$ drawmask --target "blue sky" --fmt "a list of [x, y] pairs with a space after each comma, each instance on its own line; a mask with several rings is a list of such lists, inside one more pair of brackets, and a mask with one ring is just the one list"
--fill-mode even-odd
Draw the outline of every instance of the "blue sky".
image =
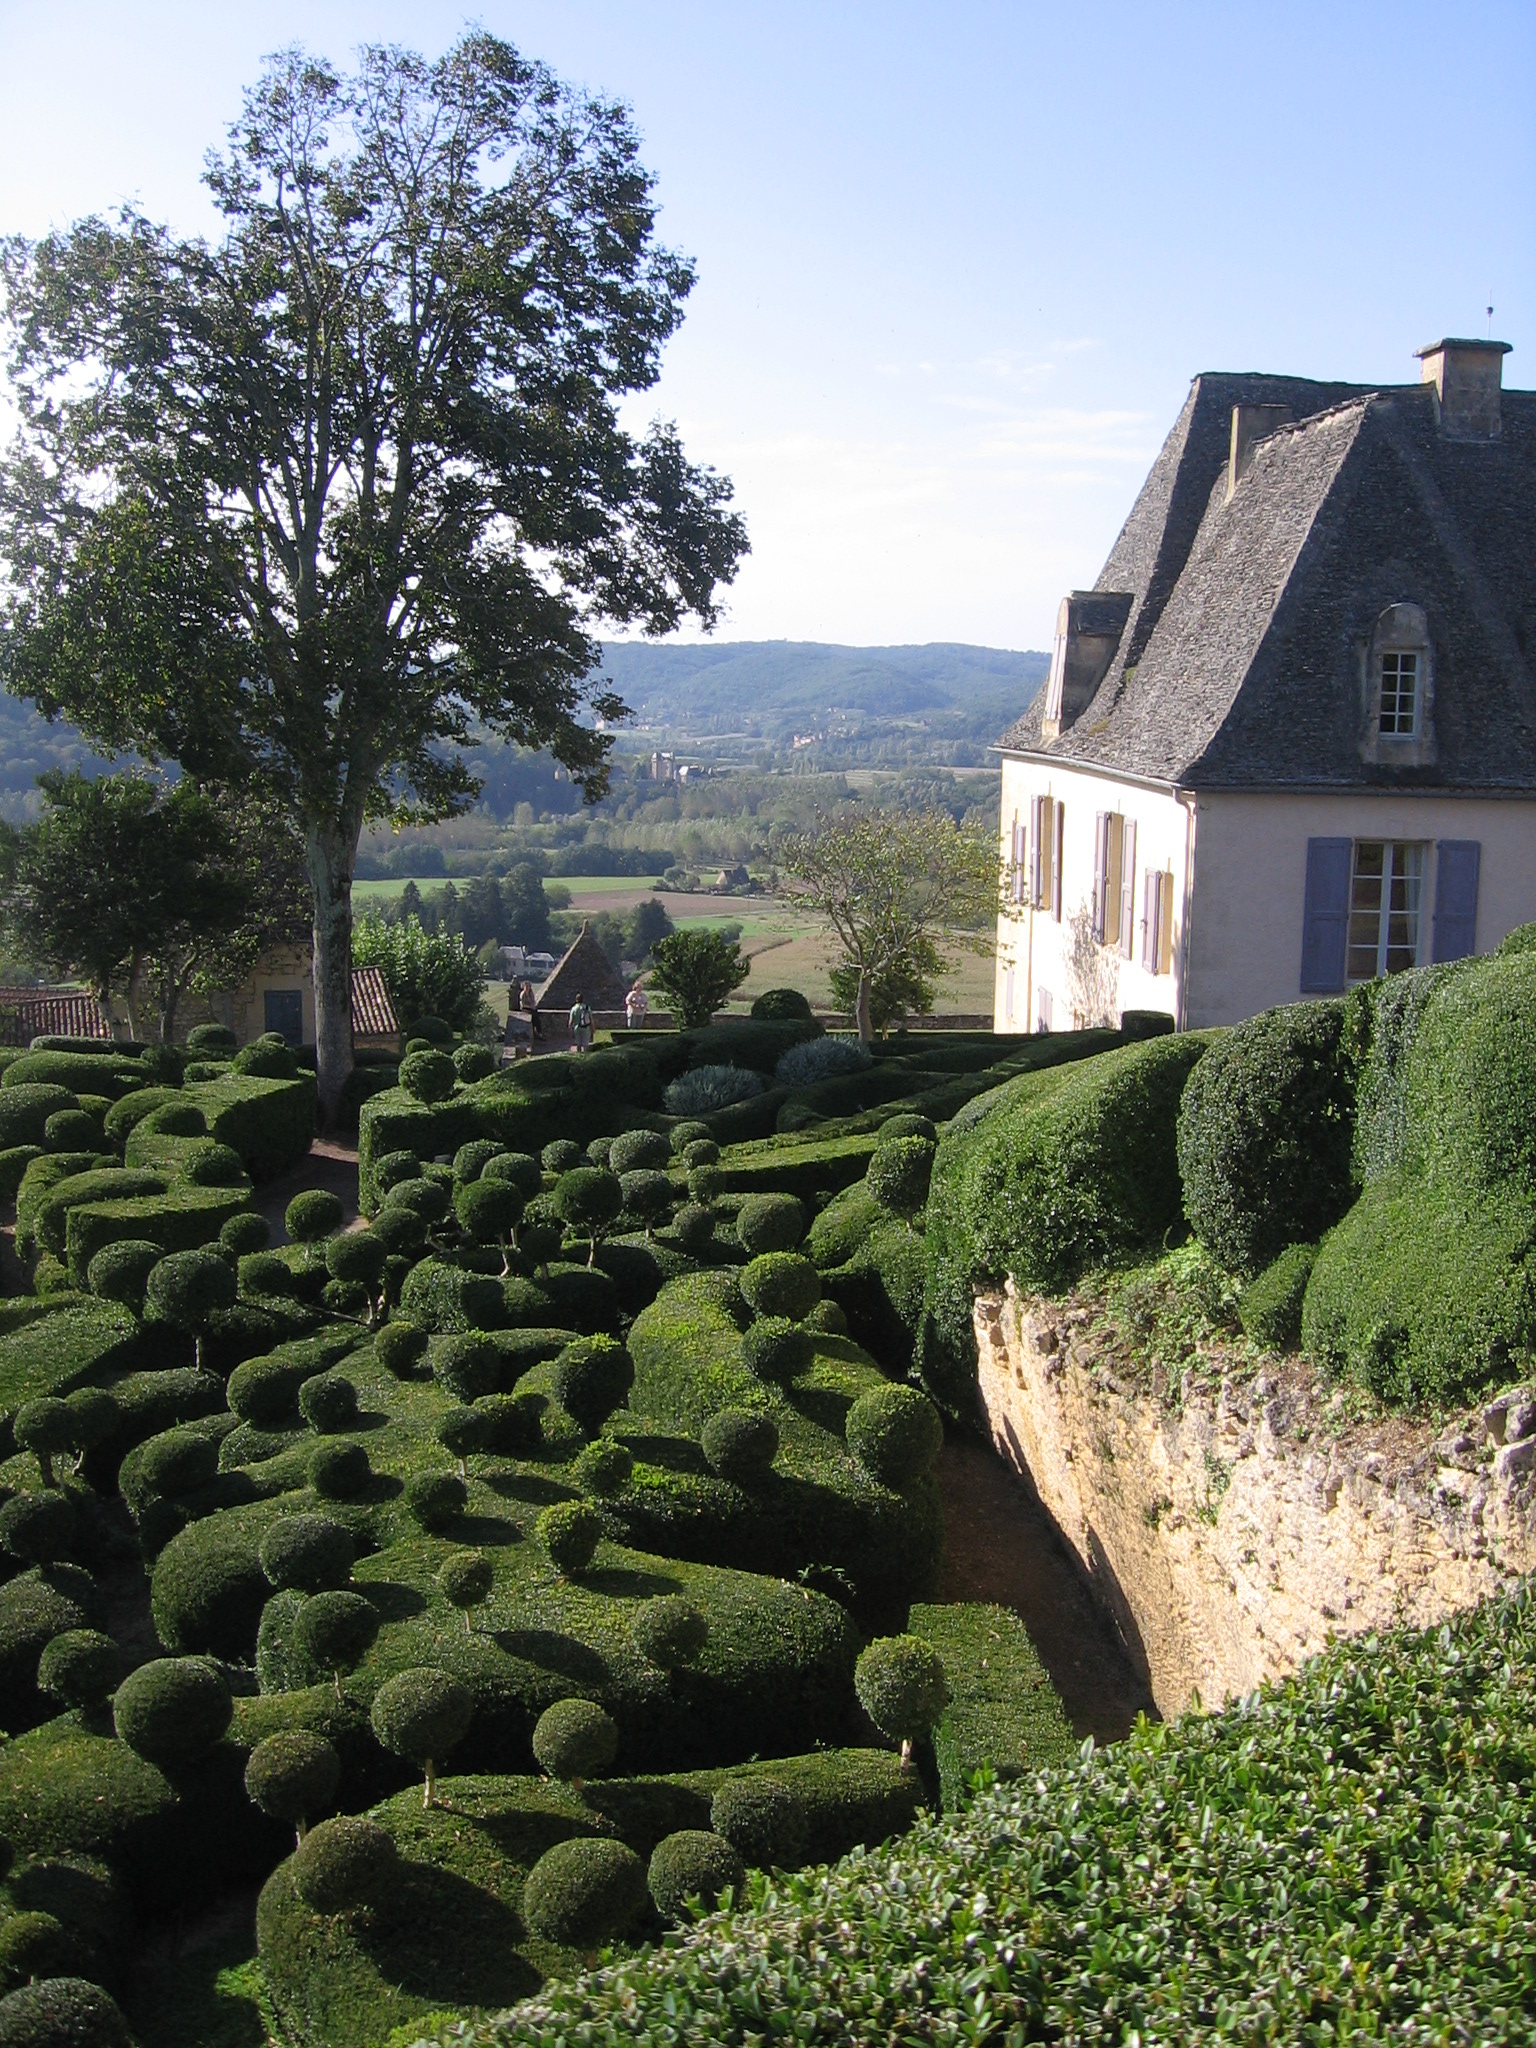
[[260, 9], [142, 0], [0, 0], [0, 231], [32, 233], [128, 197], [183, 229], [212, 228], [197, 174], [266, 51], [295, 39], [343, 61], [360, 40], [399, 40], [435, 52], [473, 17], [576, 81], [631, 104], [658, 184], [664, 234], [700, 266], [689, 317], [640, 412], [677, 417], [692, 450], [733, 475], [755, 548], [733, 594], [726, 636], [1047, 645], [1061, 592], [1091, 582], [1195, 371], [1254, 368], [1391, 383], [1417, 376], [1412, 350], [1444, 332], [1494, 332], [1514, 345], [1506, 381], [1536, 386], [1536, 6], [1525, 4], [1080, 4], [800, 4], [800, 0], [483, 0], [475, 11], [428, 1], [269, 0]]

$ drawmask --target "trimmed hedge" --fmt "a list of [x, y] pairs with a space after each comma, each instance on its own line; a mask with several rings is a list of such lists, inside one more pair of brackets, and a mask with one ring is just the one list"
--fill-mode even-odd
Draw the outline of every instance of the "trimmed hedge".
[[1317, 1254], [1317, 1246], [1297, 1243], [1289, 1246], [1243, 1290], [1238, 1306], [1239, 1319], [1245, 1334], [1257, 1343], [1282, 1352], [1296, 1349], [1301, 1339], [1304, 1298]]
[[31, 1232], [40, 1248], [57, 1258], [63, 1258], [66, 1248], [66, 1226], [70, 1209], [84, 1203], [160, 1195], [166, 1191], [167, 1181], [162, 1175], [150, 1171], [114, 1168], [89, 1170], [67, 1176], [52, 1187], [31, 1212]]
[[944, 1808], [953, 1812], [964, 1803], [976, 1774], [987, 1771], [1002, 1782], [1072, 1760], [1079, 1746], [1057, 1695], [1018, 1615], [1009, 1609], [986, 1604], [913, 1605], [908, 1618], [908, 1631], [931, 1644], [942, 1659], [951, 1697], [933, 1737]]
[[224, 1223], [247, 1208], [250, 1196], [244, 1189], [177, 1185], [160, 1194], [95, 1202], [70, 1208], [66, 1229], [67, 1264], [73, 1285], [84, 1286], [91, 1259], [106, 1245], [126, 1238], [157, 1243], [167, 1255], [216, 1244]]
[[184, 1093], [203, 1110], [210, 1136], [237, 1151], [247, 1172], [258, 1182], [274, 1178], [296, 1166], [308, 1153], [316, 1128], [316, 1085], [313, 1073], [301, 1072], [292, 1080], [234, 1073], [188, 1087]]

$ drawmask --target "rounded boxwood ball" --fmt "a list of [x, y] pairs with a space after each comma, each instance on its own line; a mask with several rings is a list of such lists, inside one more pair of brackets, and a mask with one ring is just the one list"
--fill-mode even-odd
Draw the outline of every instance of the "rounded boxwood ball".
[[802, 1205], [794, 1196], [781, 1193], [750, 1195], [742, 1204], [737, 1215], [737, 1235], [743, 1249], [754, 1259], [767, 1254], [792, 1252], [805, 1236], [806, 1220]]
[[875, 1132], [876, 1149], [900, 1139], [919, 1137], [933, 1144], [937, 1138], [937, 1127], [932, 1119], [917, 1113], [901, 1113], [885, 1120]]
[[290, 1866], [294, 1891], [302, 1901], [317, 1913], [332, 1917], [372, 1905], [385, 1894], [394, 1877], [398, 1857], [394, 1840], [380, 1824], [364, 1816], [342, 1815], [323, 1821], [308, 1831], [292, 1857]]
[[66, 1401], [52, 1396], [43, 1396], [24, 1403], [16, 1412], [13, 1428], [14, 1440], [18, 1448], [36, 1454], [46, 1483], [52, 1485], [51, 1458], [72, 1448], [73, 1420]]
[[296, 1587], [310, 1594], [348, 1585], [356, 1550], [351, 1532], [343, 1523], [319, 1514], [301, 1513], [285, 1516], [270, 1527], [260, 1543], [259, 1556], [263, 1572], [274, 1588]]
[[209, 1021], [194, 1027], [188, 1033], [186, 1044], [189, 1053], [199, 1059], [231, 1059], [238, 1049], [238, 1038], [230, 1027]]
[[711, 1140], [712, 1134], [709, 1125], [697, 1119], [686, 1119], [675, 1124], [669, 1133], [669, 1145], [674, 1156], [681, 1157], [686, 1151], [689, 1145], [695, 1142]]
[[803, 1857], [806, 1837], [806, 1819], [800, 1803], [781, 1783], [764, 1775], [729, 1779], [717, 1789], [711, 1801], [710, 1820], [712, 1830], [730, 1843], [748, 1865], [764, 1869], [796, 1867]]
[[422, 1667], [403, 1671], [385, 1682], [374, 1698], [370, 1718], [374, 1732], [385, 1749], [421, 1766], [441, 1764], [467, 1733], [474, 1713], [474, 1698], [468, 1686], [437, 1667]]
[[426, 1472], [413, 1475], [406, 1485], [404, 1498], [407, 1510], [420, 1527], [428, 1533], [442, 1533], [464, 1510], [468, 1498], [467, 1489], [459, 1476], [449, 1473]]
[[397, 1183], [421, 1177], [421, 1163], [415, 1154], [407, 1150], [400, 1149], [381, 1156], [373, 1168], [373, 1182], [381, 1196]]
[[782, 1317], [764, 1316], [749, 1326], [742, 1339], [743, 1361], [756, 1378], [772, 1384], [786, 1385], [808, 1368], [814, 1356], [814, 1344], [810, 1332], [801, 1324]]
[[609, 1416], [622, 1406], [634, 1382], [634, 1366], [626, 1349], [612, 1336], [599, 1335], [577, 1340], [565, 1347], [556, 1360], [552, 1383], [555, 1399], [588, 1436], [595, 1436]]
[[915, 1217], [926, 1204], [936, 1148], [931, 1140], [915, 1135], [893, 1139], [877, 1146], [866, 1169], [865, 1180], [871, 1194], [881, 1206], [899, 1216]]
[[374, 1356], [382, 1367], [397, 1379], [404, 1379], [411, 1375], [426, 1355], [428, 1340], [427, 1332], [407, 1320], [395, 1319], [375, 1335], [373, 1342]]
[[491, 1047], [472, 1041], [457, 1047], [450, 1056], [457, 1078], [466, 1083], [474, 1083], [486, 1079], [496, 1070], [497, 1062], [496, 1055]]
[[524, 1209], [524, 1197], [510, 1182], [481, 1178], [459, 1188], [454, 1201], [454, 1211], [461, 1228], [473, 1242], [488, 1245], [505, 1243], [520, 1220]]
[[633, 1455], [625, 1446], [610, 1439], [601, 1439], [587, 1445], [571, 1466], [571, 1478], [583, 1492], [598, 1498], [608, 1498], [621, 1491], [632, 1476], [635, 1461]]
[[781, 1021], [810, 1021], [813, 1015], [809, 1000], [800, 990], [786, 987], [763, 991], [752, 1003], [750, 1014], [754, 1020]]
[[613, 1142], [612, 1136], [602, 1135], [590, 1141], [585, 1149], [585, 1156], [588, 1162], [595, 1167], [604, 1168], [608, 1166], [610, 1153]]
[[101, 1986], [78, 1976], [45, 1978], [17, 1989], [0, 2001], [0, 2043], [6, 2048], [133, 2048], [128, 2026], [118, 2005]]
[[714, 1233], [714, 1216], [708, 1208], [691, 1201], [682, 1205], [673, 1215], [670, 1227], [672, 1234], [678, 1245], [685, 1253], [693, 1254], [702, 1253], [711, 1243]]
[[502, 1148], [497, 1141], [489, 1139], [473, 1139], [461, 1146], [453, 1156], [452, 1165], [453, 1178], [458, 1185], [468, 1185], [479, 1179], [488, 1161], [499, 1154]]
[[619, 1214], [623, 1206], [623, 1192], [617, 1176], [603, 1167], [593, 1165], [574, 1168], [560, 1176], [550, 1198], [554, 1213], [571, 1228], [584, 1235], [601, 1230]]
[[467, 1612], [477, 1606], [489, 1595], [494, 1583], [494, 1569], [491, 1560], [478, 1551], [466, 1550], [454, 1554], [444, 1561], [437, 1574], [437, 1584], [445, 1599], [457, 1609]]
[[398, 1210], [406, 1210], [422, 1228], [428, 1229], [445, 1218], [451, 1205], [449, 1192], [439, 1181], [424, 1176], [395, 1183], [385, 1197], [383, 1210], [374, 1227], [379, 1227], [385, 1217]]
[[418, 1101], [430, 1104], [445, 1100], [452, 1095], [458, 1077], [452, 1059], [443, 1053], [433, 1051], [409, 1054], [400, 1064], [398, 1076], [399, 1086]]
[[439, 1418], [435, 1426], [436, 1437], [450, 1455], [462, 1463], [470, 1456], [490, 1449], [494, 1429], [494, 1417], [482, 1407], [471, 1405], [451, 1408]]
[[300, 1387], [298, 1397], [299, 1410], [313, 1429], [320, 1434], [334, 1434], [345, 1430], [356, 1418], [358, 1411], [358, 1396], [354, 1383], [341, 1372], [329, 1371], [309, 1378]]
[[498, 1390], [502, 1371], [502, 1357], [498, 1346], [482, 1333], [473, 1331], [439, 1338], [431, 1348], [432, 1376], [461, 1402], [471, 1402]]
[[374, 1292], [383, 1276], [389, 1249], [371, 1228], [338, 1234], [328, 1240], [325, 1247], [326, 1267], [332, 1278], [344, 1283], [364, 1286]]
[[243, 1256], [264, 1251], [271, 1245], [271, 1228], [266, 1216], [254, 1211], [245, 1211], [227, 1219], [219, 1232], [219, 1249], [226, 1257], [238, 1259]]
[[693, 1167], [687, 1172], [686, 1186], [691, 1203], [707, 1208], [717, 1201], [724, 1190], [722, 1170], [715, 1164]]
[[791, 1251], [763, 1253], [752, 1258], [740, 1275], [741, 1291], [757, 1316], [786, 1318], [795, 1322], [801, 1321], [817, 1303], [821, 1294], [820, 1278], [810, 1260]]
[[300, 1193], [291, 1200], [285, 1212], [284, 1223], [288, 1236], [296, 1243], [312, 1243], [328, 1237], [341, 1228], [344, 1214], [343, 1204], [337, 1195], [326, 1189], [310, 1189]]
[[658, 1132], [642, 1128], [621, 1133], [612, 1140], [606, 1162], [611, 1170], [620, 1176], [633, 1171], [665, 1168], [672, 1153], [667, 1137]]
[[604, 1531], [599, 1512], [585, 1501], [574, 1500], [555, 1504], [539, 1514], [534, 1532], [562, 1577], [578, 1577], [590, 1563]]
[[340, 1779], [340, 1759], [332, 1743], [311, 1731], [297, 1728], [277, 1732], [257, 1743], [250, 1753], [244, 1775], [245, 1791], [260, 1810], [273, 1818], [300, 1828], [334, 1802]]
[[122, 1678], [122, 1656], [114, 1639], [94, 1629], [67, 1630], [47, 1644], [39, 1661], [37, 1681], [41, 1690], [71, 1709], [98, 1705], [115, 1691]]
[[237, 1187], [245, 1178], [243, 1164], [238, 1153], [230, 1146], [208, 1139], [192, 1148], [184, 1155], [179, 1175], [180, 1180], [189, 1185], [208, 1188]]
[[323, 1498], [341, 1500], [352, 1498], [365, 1488], [373, 1475], [365, 1446], [350, 1440], [320, 1442], [310, 1454], [306, 1464], [306, 1476], [311, 1489]]
[[297, 1276], [285, 1260], [275, 1252], [269, 1250], [248, 1253], [239, 1257], [236, 1268], [238, 1295], [243, 1298], [287, 1299], [296, 1296], [299, 1284]]
[[620, 1178], [624, 1209], [627, 1214], [644, 1222], [648, 1228], [665, 1215], [672, 1203], [675, 1191], [670, 1177], [663, 1171], [652, 1169], [637, 1169], [624, 1173]]
[[874, 1639], [861, 1654], [855, 1667], [855, 1689], [860, 1703], [879, 1732], [902, 1743], [904, 1759], [912, 1742], [924, 1736], [939, 1721], [950, 1693], [941, 1656], [932, 1646], [919, 1637], [906, 1634]]
[[685, 1167], [690, 1172], [698, 1168], [717, 1165], [720, 1157], [720, 1148], [717, 1142], [711, 1138], [702, 1138], [693, 1141], [685, 1148], [681, 1156]]
[[648, 1660], [660, 1668], [669, 1671], [686, 1667], [696, 1661], [708, 1640], [709, 1628], [707, 1617], [698, 1607], [681, 1595], [662, 1595], [641, 1603], [630, 1616], [630, 1633], [636, 1645]]
[[648, 1900], [645, 1866], [633, 1850], [615, 1840], [599, 1837], [573, 1837], [546, 1851], [529, 1873], [523, 1888], [523, 1918], [536, 1937], [577, 1951], [591, 1951], [627, 1932], [643, 1914]]
[[179, 1098], [168, 1101], [150, 1112], [153, 1119], [148, 1128], [157, 1134], [184, 1138], [201, 1137], [207, 1135], [207, 1125], [203, 1111], [195, 1101]]
[[204, 1248], [168, 1254], [149, 1273], [146, 1285], [146, 1304], [152, 1315], [176, 1328], [193, 1333], [201, 1330], [216, 1311], [234, 1306], [236, 1298], [236, 1279], [227, 1261], [215, 1250]]
[[103, 1141], [101, 1121], [82, 1109], [53, 1111], [46, 1119], [44, 1126], [44, 1145], [49, 1152], [90, 1151], [99, 1149]]
[[412, 1036], [425, 1041], [434, 1047], [445, 1047], [451, 1044], [454, 1034], [452, 1026], [439, 1015], [428, 1012], [415, 1019], [410, 1028]]
[[842, 1336], [848, 1334], [848, 1322], [845, 1312], [836, 1301], [824, 1296], [803, 1320], [803, 1328], [812, 1333]]
[[141, 1665], [124, 1679], [113, 1697], [115, 1731], [131, 1750], [153, 1764], [169, 1766], [191, 1763], [211, 1748], [226, 1733], [233, 1711], [232, 1695], [222, 1672], [211, 1660], [199, 1657], [157, 1659]]
[[126, 1307], [136, 1313], [143, 1307], [149, 1274], [163, 1255], [161, 1247], [146, 1240], [124, 1239], [105, 1246], [92, 1257], [87, 1268], [87, 1285], [93, 1294]]
[[876, 1478], [891, 1487], [903, 1487], [932, 1469], [943, 1447], [943, 1426], [938, 1412], [931, 1401], [916, 1388], [892, 1384], [875, 1389], [855, 1402], [848, 1413], [844, 1432], [849, 1450]]
[[722, 1837], [708, 1830], [688, 1829], [665, 1836], [652, 1852], [647, 1875], [648, 1889], [658, 1912], [669, 1922], [691, 1917], [687, 1902], [697, 1897], [708, 1911], [724, 1899], [727, 1903], [745, 1882], [745, 1866], [737, 1850]]
[[[10, 1913], [0, 1924], [0, 1980], [15, 1986], [31, 1980], [56, 1979], [79, 1967], [82, 1960], [78, 1941], [53, 1913], [39, 1910], [24, 1910]], [[0, 2034], [0, 2048], [4, 2048], [5, 2037]]]
[[573, 1696], [556, 1702], [541, 1715], [533, 1730], [532, 1745], [536, 1761], [552, 1776], [570, 1784], [604, 1774], [612, 1764], [617, 1753], [618, 1728], [611, 1716], [597, 1703]]
[[111, 1435], [121, 1419], [122, 1409], [117, 1397], [107, 1389], [84, 1386], [65, 1398], [72, 1417], [72, 1434], [75, 1445], [83, 1450], [91, 1449]]
[[330, 1589], [308, 1596], [291, 1624], [293, 1649], [318, 1673], [335, 1676], [356, 1666], [376, 1639], [381, 1621], [376, 1606], [361, 1593], [345, 1589]]
[[701, 1441], [705, 1459], [717, 1476], [736, 1483], [750, 1485], [764, 1477], [772, 1467], [779, 1447], [779, 1430], [771, 1415], [735, 1407], [718, 1410], [704, 1425]]
[[218, 1468], [218, 1449], [215, 1441], [194, 1429], [184, 1427], [169, 1429], [143, 1445], [137, 1456], [137, 1482], [145, 1492], [167, 1498], [181, 1498], [210, 1483], [216, 1477]]
[[232, 1065], [235, 1073], [259, 1078], [292, 1080], [298, 1075], [298, 1063], [293, 1050], [279, 1038], [263, 1036], [243, 1047], [233, 1056]]
[[67, 1494], [53, 1491], [19, 1493], [0, 1506], [0, 1546], [11, 1556], [27, 1564], [44, 1565], [67, 1556], [73, 1540], [75, 1521], [74, 1507]]
[[540, 1154], [541, 1164], [546, 1171], [556, 1175], [562, 1175], [584, 1164], [586, 1156], [574, 1141], [566, 1139], [556, 1139], [545, 1146]]
[[542, 1186], [542, 1169], [538, 1160], [529, 1154], [497, 1150], [486, 1162], [479, 1177], [488, 1180], [507, 1183], [517, 1188], [527, 1202], [540, 1193]]

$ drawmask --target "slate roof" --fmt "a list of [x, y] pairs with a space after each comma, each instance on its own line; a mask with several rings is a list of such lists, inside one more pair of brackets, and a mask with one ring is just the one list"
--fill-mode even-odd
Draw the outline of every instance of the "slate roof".
[[399, 1037], [400, 1027], [381, 969], [375, 966], [352, 969], [351, 1021], [354, 1037]]
[[538, 992], [536, 1007], [542, 1012], [569, 1011], [580, 994], [592, 1009], [614, 1010], [623, 1008], [626, 991], [625, 984], [584, 921], [577, 939], [561, 958]]
[[[1536, 791], [1536, 393], [1504, 390], [1500, 439], [1460, 442], [1440, 435], [1429, 385], [1369, 389], [1259, 376], [1199, 377], [1094, 587], [1132, 592], [1132, 609], [1116, 656], [1086, 711], [1053, 741], [1042, 738], [1044, 690], [1000, 743], [1002, 750], [1096, 767], [1170, 785], [1209, 789], [1411, 787]], [[1383, 609], [1401, 601], [1424, 607], [1434, 659], [1434, 765], [1413, 767], [1363, 760], [1362, 652]], [[1233, 405], [1288, 404], [1297, 422], [1260, 439], [1229, 503], [1225, 483]]]
[[0, 1045], [27, 1047], [36, 1036], [72, 1037], [110, 1042], [113, 1035], [110, 1022], [96, 997], [86, 991], [51, 988], [0, 988]]

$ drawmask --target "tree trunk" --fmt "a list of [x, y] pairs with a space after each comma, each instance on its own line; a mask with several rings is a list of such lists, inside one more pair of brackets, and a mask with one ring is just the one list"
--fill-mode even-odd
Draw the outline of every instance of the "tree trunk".
[[429, 1758], [425, 1762], [424, 1808], [430, 1808], [435, 1803], [436, 1779], [434, 1760]]
[[141, 1039], [138, 1022], [143, 969], [143, 955], [135, 951], [132, 957], [125, 993], [125, 1008], [127, 1013], [130, 1039], [137, 1041]]
[[334, 1123], [342, 1094], [353, 1067], [351, 988], [352, 884], [357, 838], [322, 826], [306, 829], [306, 863], [313, 896], [313, 982], [316, 1028], [317, 1081], [321, 1126], [326, 1129]]
[[874, 1035], [871, 1017], [871, 993], [872, 977], [866, 967], [860, 966], [855, 1021], [861, 1042], [868, 1044], [872, 1042]]

